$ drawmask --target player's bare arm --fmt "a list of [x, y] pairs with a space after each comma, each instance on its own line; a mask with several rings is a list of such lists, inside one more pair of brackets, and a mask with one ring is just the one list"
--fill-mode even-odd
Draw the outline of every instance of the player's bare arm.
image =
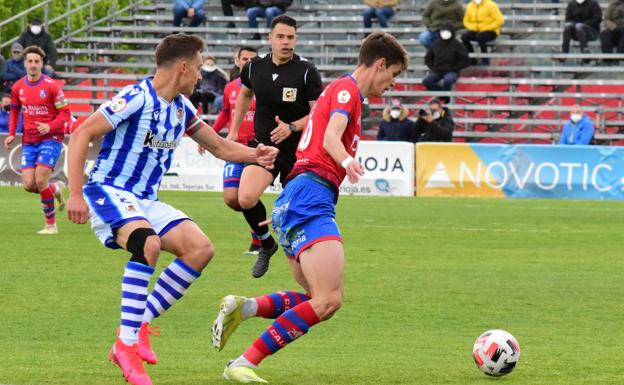
[[341, 165], [346, 169], [347, 177], [351, 183], [357, 183], [360, 176], [364, 175], [364, 168], [360, 163], [348, 154], [342, 143], [341, 138], [348, 124], [348, 120], [346, 116], [340, 113], [334, 113], [330, 119], [324, 136], [323, 147], [325, 149], [335, 162]]
[[231, 122], [231, 126], [227, 136], [227, 140], [235, 141], [238, 137], [238, 133], [240, 126], [243, 122], [244, 118], [250, 107], [254, 94], [253, 90], [241, 85], [240, 91], [237, 99], [233, 117]]
[[[309, 117], [309, 114], [293, 122], [283, 122], [277, 115], [275, 120], [277, 125], [276, 128], [271, 131], [271, 142], [278, 144], [286, 139], [294, 132], [301, 132], [305, 126]], [[316, 101], [309, 101], [310, 109], [313, 108]]]
[[278, 153], [278, 149], [274, 147], [260, 144], [255, 148], [251, 148], [238, 143], [232, 140], [222, 139], [206, 122], [201, 122], [201, 127], [190, 137], [216, 157], [223, 160], [235, 162], [256, 163], [268, 169], [272, 169], [276, 157]]
[[96, 112], [80, 125], [80, 126], [71, 136], [68, 148], [68, 178], [70, 194], [67, 206], [67, 211], [69, 220], [77, 224], [82, 224], [86, 223], [89, 217], [89, 210], [82, 193], [84, 167], [90, 142], [101, 137], [113, 129], [106, 118], [100, 112]]

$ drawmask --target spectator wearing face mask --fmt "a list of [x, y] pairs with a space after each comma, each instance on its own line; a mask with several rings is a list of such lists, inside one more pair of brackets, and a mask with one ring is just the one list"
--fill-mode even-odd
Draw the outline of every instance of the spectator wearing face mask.
[[451, 28], [455, 31], [463, 28], [463, 23], [464, 9], [462, 4], [457, 0], [430, 0], [427, 4], [422, 14], [423, 22], [427, 29], [419, 35], [419, 41], [427, 50], [435, 40], [439, 39], [440, 35], [439, 32], [443, 24], [451, 23]]
[[[0, 133], [9, 133], [9, 128], [8, 130], [10, 115], [10, 101], [11, 97], [10, 93], [3, 93], [0, 100]], [[22, 116], [20, 113], [16, 132], [18, 133], [22, 132], [23, 127]]]
[[[203, 64], [200, 70], [200, 74], [201, 78], [198, 82], [190, 99], [194, 106], [198, 107], [201, 103], [203, 114], [213, 113], [217, 113], [221, 110], [223, 103], [223, 91], [226, 84], [229, 80], [227, 73], [216, 65], [216, 57], [205, 54]], [[207, 108], [210, 103], [211, 108]]]
[[590, 118], [586, 114], [582, 113], [581, 109], [579, 105], [574, 105], [571, 110], [570, 118], [563, 127], [559, 144], [568, 145], [587, 145], [591, 143], [594, 133], [594, 125]]
[[13, 43], [12, 48], [11, 46], [12, 57], [4, 63], [2, 74], [3, 81], [4, 83], [2, 91], [10, 94], [12, 85], [18, 80], [26, 75], [26, 70], [24, 66], [23, 53], [23, 47], [18, 43]]
[[419, 110], [419, 116], [414, 126], [414, 131], [415, 138], [414, 142], [451, 142], [453, 137], [454, 123], [451, 113], [447, 107], [443, 107], [443, 103], [438, 99], [434, 99], [429, 102], [429, 110]]
[[382, 141], [404, 141], [413, 142], [413, 122], [407, 118], [409, 113], [408, 109], [397, 99], [393, 99], [390, 106], [385, 107], [383, 111], [383, 117], [378, 130], [377, 140]]
[[[612, 0], [609, 4], [604, 16], [604, 23], [605, 29], [600, 33], [601, 47], [602, 53], [613, 53], [614, 46], [618, 54], [624, 53], [624, 0]], [[614, 60], [615, 61], [608, 61], [604, 64], [612, 64], [617, 65], [618, 61]]]
[[58, 56], [56, 47], [52, 37], [45, 29], [40, 19], [34, 17], [29, 23], [27, 30], [22, 33], [17, 41], [22, 47], [37, 46], [41, 48], [46, 55], [46, 60], [43, 72], [46, 75], [53, 77]]
[[570, 49], [570, 39], [579, 41], [582, 53], [590, 53], [587, 48], [588, 42], [598, 39], [600, 32], [600, 25], [602, 18], [602, 12], [599, 3], [595, 0], [573, 0], [568, 3], [566, 11], [565, 24], [563, 32], [562, 53], [569, 53]]
[[470, 61], [466, 47], [455, 38], [451, 24], [447, 23], [442, 26], [440, 32], [440, 39], [435, 41], [426, 52], [425, 59], [425, 63], [430, 70], [429, 75], [423, 79], [423, 85], [429, 90], [436, 91], [451, 90], [458, 78], [461, 70], [470, 65]]
[[[481, 53], [487, 53], [487, 43], [493, 41], [497, 38], [504, 23], [504, 18], [497, 4], [491, 0], [473, 0], [468, 4], [463, 20], [463, 24], [467, 31], [461, 37], [463, 43], [469, 53], [474, 52], [471, 41], [476, 41], [480, 47]], [[489, 65], [489, 58], [483, 58], [480, 64], [485, 65]], [[472, 58], [471, 63], [474, 65], [478, 64], [476, 60]]]

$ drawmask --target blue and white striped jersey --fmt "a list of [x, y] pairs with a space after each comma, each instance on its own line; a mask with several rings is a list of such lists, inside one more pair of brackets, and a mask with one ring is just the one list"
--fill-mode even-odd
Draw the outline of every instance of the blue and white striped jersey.
[[179, 95], [170, 103], [159, 97], [152, 86], [151, 77], [126, 87], [112, 99], [101, 106], [98, 111], [109, 121], [113, 128], [103, 139], [100, 152], [96, 164], [91, 173], [88, 183], [98, 183], [112, 186], [131, 192], [141, 199], [156, 200], [159, 187], [163, 176], [170, 167], [173, 159], [173, 153], [185, 132], [194, 133], [200, 121], [195, 108], [185, 96]]

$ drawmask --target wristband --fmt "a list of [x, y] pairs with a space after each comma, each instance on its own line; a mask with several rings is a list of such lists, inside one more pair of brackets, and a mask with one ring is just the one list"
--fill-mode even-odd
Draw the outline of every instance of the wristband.
[[352, 156], [348, 156], [345, 160], [342, 161], [341, 166], [346, 169], [351, 162], [355, 160]]

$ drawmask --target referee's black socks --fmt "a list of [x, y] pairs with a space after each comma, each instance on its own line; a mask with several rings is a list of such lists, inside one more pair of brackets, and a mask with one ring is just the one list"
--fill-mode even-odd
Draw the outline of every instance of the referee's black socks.
[[242, 209], [244, 216], [250, 227], [254, 232], [260, 240], [263, 248], [268, 249], [273, 247], [275, 243], [274, 239], [270, 234], [268, 225], [264, 225], [260, 226], [259, 223], [266, 220], [266, 209], [263, 203], [259, 200], [257, 204], [253, 207], [248, 209]]

